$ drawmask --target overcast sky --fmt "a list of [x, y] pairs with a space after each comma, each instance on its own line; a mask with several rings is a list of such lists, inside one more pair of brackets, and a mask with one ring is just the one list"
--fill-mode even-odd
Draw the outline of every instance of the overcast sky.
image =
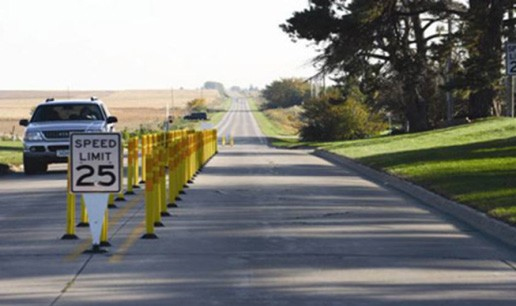
[[227, 87], [234, 85], [246, 87], [252, 84], [261, 87], [281, 77], [309, 77], [315, 72], [310, 62], [315, 55], [313, 49], [303, 42], [294, 44], [278, 25], [291, 16], [294, 11], [307, 7], [307, 0], [74, 0], [0, 0], [0, 89], [135, 89], [198, 88], [207, 80], [222, 82]]

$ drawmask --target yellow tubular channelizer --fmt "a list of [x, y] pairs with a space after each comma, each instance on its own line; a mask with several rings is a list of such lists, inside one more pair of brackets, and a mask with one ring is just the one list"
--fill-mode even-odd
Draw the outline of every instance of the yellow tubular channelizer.
[[70, 161], [68, 162], [67, 177], [67, 191], [66, 201], [67, 205], [66, 214], [66, 231], [62, 238], [60, 239], [65, 240], [72, 240], [79, 239], [75, 233], [75, 229], [76, 207], [76, 198], [75, 194], [71, 193], [71, 175], [70, 173], [71, 169], [70, 165]]
[[105, 212], [102, 228], [100, 241], [100, 245], [106, 247], [110, 246], [112, 245], [108, 242], [108, 238], [109, 220], [109, 214], [107, 209]]
[[134, 147], [133, 145], [134, 153], [134, 165], [135, 173], [133, 182], [135, 187], [139, 188], [140, 177], [139, 170], [140, 164], [139, 159], [139, 138], [137, 135], [134, 139]]
[[146, 233], [142, 237], [142, 239], [155, 239], [159, 237], [155, 234], [154, 221], [154, 209], [153, 192], [154, 194], [153, 173], [152, 156], [149, 154], [145, 157], [146, 161], [146, 166], [145, 170], [146, 175], [145, 188], [145, 225]]
[[133, 178], [134, 174], [133, 163], [133, 154], [132, 156], [134, 142], [130, 139], [129, 138], [128, 145], [128, 152], [127, 173], [127, 189], [126, 194], [130, 195], [134, 194], [133, 187]]

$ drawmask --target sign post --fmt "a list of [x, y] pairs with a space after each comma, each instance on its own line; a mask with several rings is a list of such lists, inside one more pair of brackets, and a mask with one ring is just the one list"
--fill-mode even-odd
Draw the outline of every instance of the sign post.
[[73, 133], [71, 136], [71, 182], [70, 187], [72, 193], [82, 193], [84, 197], [92, 239], [93, 246], [89, 253], [103, 253], [107, 251], [100, 249], [100, 239], [105, 212], [107, 208], [108, 198], [110, 193], [118, 193], [121, 189], [121, 180], [120, 176], [122, 163], [121, 158], [121, 135], [118, 133]]

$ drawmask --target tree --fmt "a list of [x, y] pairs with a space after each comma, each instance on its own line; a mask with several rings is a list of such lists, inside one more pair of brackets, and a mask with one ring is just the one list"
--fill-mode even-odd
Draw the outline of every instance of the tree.
[[193, 112], [206, 111], [207, 109], [206, 100], [202, 98], [197, 98], [192, 100], [187, 103], [187, 108], [190, 112], [195, 111]]
[[497, 93], [501, 77], [503, 51], [502, 47], [503, 19], [506, 8], [510, 1], [500, 0], [469, 0], [469, 9], [465, 19], [466, 23], [466, 29], [464, 35], [465, 45], [469, 53], [469, 57], [465, 64], [465, 73], [467, 88], [471, 91], [469, 97], [469, 115], [471, 119], [490, 116], [493, 113], [499, 115], [500, 111], [500, 107], [497, 103]]
[[262, 92], [262, 95], [267, 101], [265, 108], [286, 108], [297, 105], [301, 105], [306, 100], [310, 97], [310, 84], [299, 78], [289, 78], [273, 82], [267, 86]]
[[382, 1], [370, 0], [312, 0], [308, 9], [296, 13], [280, 27], [294, 39], [304, 39], [317, 43], [322, 49], [322, 53], [315, 59], [323, 73], [338, 73], [362, 80], [371, 79], [371, 66], [374, 65], [376, 74], [388, 77], [396, 77], [401, 87], [400, 105], [405, 117], [409, 123], [411, 131], [422, 131], [430, 128], [429, 115], [429, 99], [424, 93], [428, 91], [428, 84], [434, 84], [435, 66], [431, 57], [432, 46], [445, 38], [445, 34], [432, 32], [435, 26], [445, 21], [453, 15], [462, 14], [465, 9], [464, 5], [452, 0], [386, 0]]
[[223, 84], [218, 82], [212, 81], [208, 81], [204, 83], [203, 88], [206, 89], [212, 89], [216, 90], [221, 94], [219, 95], [225, 96], [225, 88]]

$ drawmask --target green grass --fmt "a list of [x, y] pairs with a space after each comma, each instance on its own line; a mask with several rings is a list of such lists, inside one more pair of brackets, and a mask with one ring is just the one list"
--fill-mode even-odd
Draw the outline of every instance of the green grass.
[[258, 105], [254, 99], [249, 99], [249, 105], [252, 112], [263, 134], [273, 141], [277, 139], [280, 141], [283, 140], [287, 142], [294, 141], [298, 138], [291, 133], [288, 129], [280, 123], [276, 121], [271, 120], [263, 113], [265, 112], [260, 111]]
[[13, 165], [18, 165], [22, 164], [23, 152], [23, 146], [21, 141], [14, 141], [0, 140], [0, 164]]
[[321, 143], [306, 142], [278, 137], [267, 117], [259, 112], [254, 114], [265, 133], [270, 136], [273, 146], [292, 148], [303, 146], [319, 147], [337, 154], [349, 157], [373, 168], [407, 179], [444, 196], [484, 212], [491, 216], [516, 225], [516, 120], [508, 118], [492, 118], [465, 125], [421, 133], [381, 137], [363, 140]]
[[454, 200], [471, 206], [499, 219], [516, 225], [516, 120], [505, 118], [483, 120], [472, 124], [421, 133], [354, 141], [312, 144], [332, 152], [350, 157], [370, 166], [405, 178]]
[[209, 122], [213, 124], [214, 126], [220, 122], [229, 109], [231, 105], [231, 100], [232, 99], [228, 98], [222, 101], [222, 102], [210, 107], [209, 112]]

